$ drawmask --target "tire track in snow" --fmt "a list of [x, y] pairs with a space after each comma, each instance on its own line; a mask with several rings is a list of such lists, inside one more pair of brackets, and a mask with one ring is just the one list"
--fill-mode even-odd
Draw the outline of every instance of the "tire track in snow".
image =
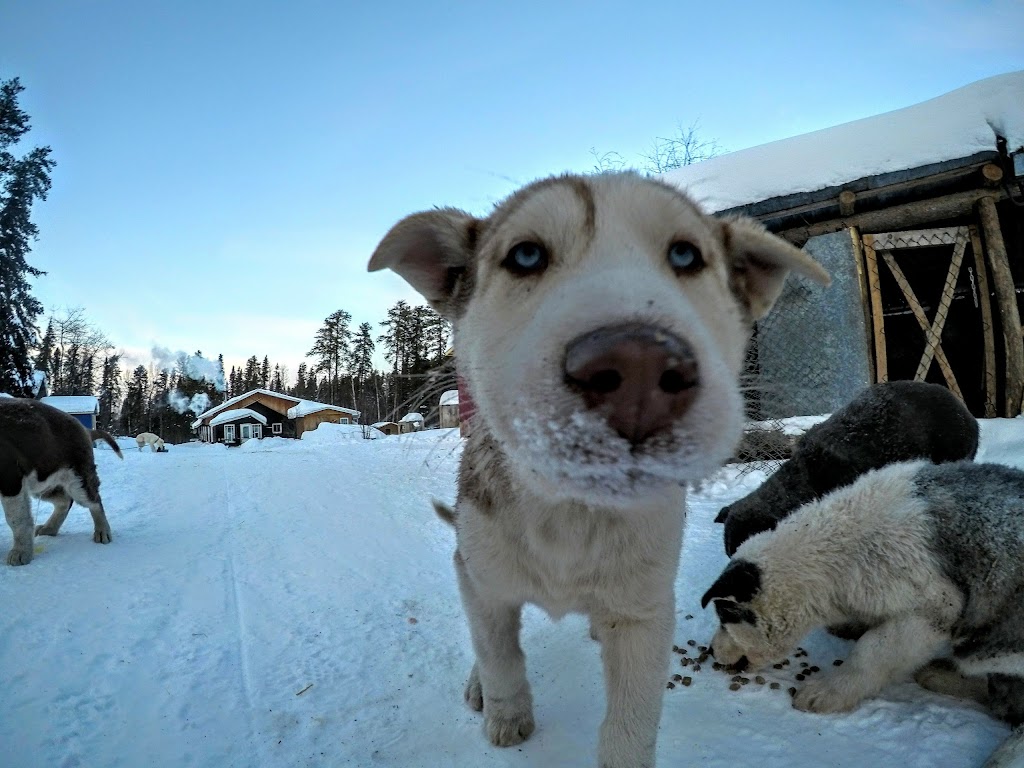
[[[222, 543], [227, 553], [224, 577], [226, 584], [228, 619], [235, 629], [235, 646], [239, 665], [240, 687], [249, 714], [255, 711], [255, 698], [252, 684], [251, 663], [248, 650], [244, 602], [239, 585], [233, 531], [237, 522], [234, 511], [233, 491], [228, 464], [228, 456], [220, 457], [223, 481], [225, 525]], [[254, 737], [254, 727], [252, 718], [247, 716], [246, 723], [250, 740]], [[254, 755], [249, 755], [254, 764], [264, 764]]]

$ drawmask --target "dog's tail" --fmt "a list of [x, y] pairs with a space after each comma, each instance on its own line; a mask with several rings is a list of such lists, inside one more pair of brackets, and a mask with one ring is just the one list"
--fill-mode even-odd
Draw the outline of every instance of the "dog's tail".
[[436, 513], [441, 520], [453, 528], [456, 526], [457, 514], [454, 508], [436, 499], [432, 499], [432, 504]]
[[95, 442], [97, 440], [103, 440], [109, 444], [114, 452], [123, 460], [123, 455], [120, 448], [112, 436], [104, 430], [96, 429], [92, 429], [90, 432], [91, 439]]

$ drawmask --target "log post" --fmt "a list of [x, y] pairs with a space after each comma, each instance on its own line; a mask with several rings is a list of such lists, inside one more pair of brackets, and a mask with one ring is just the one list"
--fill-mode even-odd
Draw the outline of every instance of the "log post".
[[999, 185], [1003, 177], [1003, 171], [999, 166], [992, 163], [988, 163], [981, 168], [984, 186], [995, 187]]
[[1005, 399], [1003, 408], [1004, 416], [1011, 418], [1020, 414], [1024, 395], [1024, 342], [1022, 338], [1022, 329], [1013, 280], [1007, 253], [1000, 226], [994, 198], [989, 195], [978, 200], [978, 209], [985, 250], [1001, 319], [1006, 353]]
[[854, 192], [847, 190], [843, 190], [839, 195], [839, 204], [841, 216], [850, 216], [854, 214], [856, 198], [856, 194]]

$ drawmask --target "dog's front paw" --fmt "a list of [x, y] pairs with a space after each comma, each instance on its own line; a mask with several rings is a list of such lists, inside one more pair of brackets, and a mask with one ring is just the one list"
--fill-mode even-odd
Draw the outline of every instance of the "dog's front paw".
[[493, 745], [502, 747], [516, 745], [526, 740], [533, 732], [535, 728], [531, 705], [527, 704], [525, 709], [507, 706], [497, 707], [491, 702], [487, 702], [487, 709], [496, 711], [485, 711], [485, 724], [488, 738]]
[[102, 529], [96, 529], [94, 532], [93, 541], [96, 543], [108, 544], [112, 541], [111, 533], [109, 528], [104, 528]]
[[51, 529], [44, 525], [40, 525], [35, 528], [35, 535], [38, 536], [44, 535], [47, 536], [54, 536], [58, 535], [58, 530]]
[[473, 710], [479, 712], [483, 710], [483, 695], [477, 667], [475, 664], [472, 669], [464, 691], [464, 699], [469, 707]]
[[806, 683], [796, 694], [793, 701], [793, 705], [797, 710], [822, 714], [852, 711], [862, 699], [861, 694], [844, 684], [842, 680], [834, 678], [824, 678]]
[[27, 565], [33, 560], [33, 551], [31, 548], [25, 549], [14, 548], [10, 550], [7, 559], [7, 564], [12, 566]]

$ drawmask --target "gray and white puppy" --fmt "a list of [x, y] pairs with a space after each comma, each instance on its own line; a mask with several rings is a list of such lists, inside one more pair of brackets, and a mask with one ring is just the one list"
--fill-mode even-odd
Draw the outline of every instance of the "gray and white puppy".
[[437, 510], [456, 530], [455, 568], [475, 654], [464, 698], [474, 710], [482, 710], [487, 737], [498, 747], [519, 744], [534, 731], [532, 697], [519, 638], [521, 609], [529, 601], [556, 618], [570, 612], [585, 613], [602, 648], [608, 706], [596, 750], [602, 768], [652, 767], [675, 620], [673, 591], [683, 530], [686, 482], [705, 478], [731, 454], [742, 432], [742, 406], [738, 378], [752, 322], [770, 310], [790, 269], [825, 284], [829, 275], [804, 253], [747, 219], [718, 220], [705, 214], [682, 192], [656, 180], [623, 173], [548, 178], [521, 188], [483, 219], [450, 208], [427, 211], [403, 219], [386, 235], [371, 259], [370, 270], [389, 268], [401, 275], [455, 325], [457, 366], [476, 407], [460, 465], [456, 510]]
[[[34, 534], [56, 536], [74, 501], [88, 508], [93, 518], [95, 530], [93, 540], [98, 543], [110, 543], [111, 533], [99, 492], [100, 483], [95, 466], [92, 440], [96, 437], [106, 440], [120, 456], [120, 450], [111, 436], [101, 430], [89, 431], [74, 417], [48, 405], [31, 399], [1, 398], [0, 403], [0, 498], [7, 521], [13, 532], [14, 544], [7, 558], [8, 565], [25, 565], [32, 561]], [[32, 496], [53, 503], [54, 510], [45, 524], [34, 528], [31, 500]]]
[[761, 533], [746, 541], [701, 601], [704, 606], [713, 601], [721, 624], [711, 643], [719, 663], [757, 668], [786, 656], [809, 630], [822, 625], [857, 624], [868, 627], [844, 664], [803, 685], [792, 702], [798, 709], [822, 713], [848, 711], [896, 680], [914, 673], [935, 659], [949, 655], [949, 661], [930, 667], [920, 681], [942, 692], [954, 692], [944, 668], [973, 681], [972, 686], [954, 691], [982, 701], [998, 716], [1014, 724], [1024, 722], [1024, 568], [1024, 472], [1001, 465], [958, 462], [938, 465], [917, 461], [890, 465], [797, 510], [770, 532]]
[[938, 463], [974, 458], [978, 446], [979, 429], [976, 419], [952, 392], [940, 385], [910, 381], [896, 381], [876, 384], [860, 392], [851, 402], [802, 436], [794, 448], [793, 456], [753, 492], [721, 510], [715, 522], [725, 522], [724, 541], [726, 553], [731, 556], [744, 541], [762, 531], [769, 530], [798, 507], [835, 489], [849, 484], [866, 472], [895, 462], [923, 459]]

